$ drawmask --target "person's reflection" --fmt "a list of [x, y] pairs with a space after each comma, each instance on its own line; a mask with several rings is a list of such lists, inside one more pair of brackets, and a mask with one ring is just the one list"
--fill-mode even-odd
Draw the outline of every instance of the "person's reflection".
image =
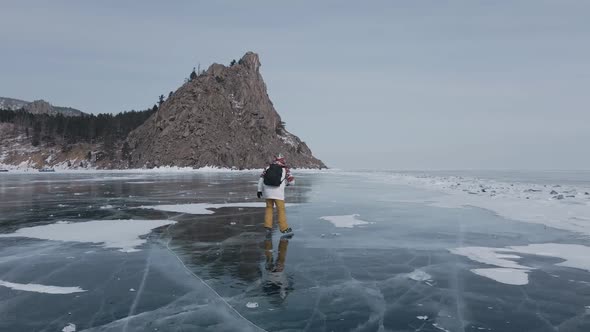
[[273, 247], [272, 238], [268, 238], [264, 241], [265, 257], [266, 261], [265, 263], [266, 277], [263, 283], [263, 290], [269, 295], [274, 295], [278, 294], [282, 302], [287, 296], [290, 290], [288, 277], [284, 272], [286, 258], [289, 241], [289, 237], [281, 237], [279, 242], [277, 258], [275, 262], [273, 255]]

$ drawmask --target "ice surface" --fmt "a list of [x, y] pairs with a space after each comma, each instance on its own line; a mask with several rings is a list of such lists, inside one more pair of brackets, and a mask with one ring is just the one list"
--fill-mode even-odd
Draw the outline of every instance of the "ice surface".
[[[263, 331], [361, 331], [474, 331], [484, 327], [497, 331], [590, 331], [589, 294], [585, 291], [590, 282], [584, 257], [590, 257], [581, 234], [509, 219], [479, 208], [443, 208], [436, 206], [445, 196], [494, 198], [502, 195], [528, 201], [542, 198], [552, 204], [579, 204], [587, 198], [579, 190], [573, 199], [565, 186], [518, 194], [517, 190], [496, 188], [496, 196], [491, 196], [487, 186], [473, 195], [451, 186], [439, 192], [436, 186], [410, 186], [386, 181], [390, 173], [372, 174], [332, 171], [295, 171], [299, 185], [287, 190], [287, 200], [301, 205], [287, 211], [289, 226], [296, 230], [296, 236], [287, 241], [275, 230], [268, 238], [263, 227], [264, 201], [253, 199], [254, 180], [259, 173], [237, 172], [202, 173], [191, 171], [142, 175], [142, 180], [123, 179], [137, 174], [112, 174], [107, 172], [0, 176], [0, 233], [12, 233], [0, 236], [0, 279], [14, 282], [69, 286], [76, 285], [87, 291], [62, 296], [0, 288], [0, 316], [14, 319], [0, 321], [1, 331], [60, 331], [72, 322], [83, 331]], [[45, 222], [50, 214], [53, 220], [68, 220], [53, 225], [68, 226], [106, 219], [105, 236], [96, 234], [82, 243], [28, 239], [14, 234]], [[161, 220], [165, 214], [176, 222], [168, 227], [134, 232], [128, 240], [143, 240], [140, 251], [129, 255], [93, 243], [102, 243], [125, 227], [119, 219]], [[322, 216], [356, 216], [362, 221], [375, 223], [366, 228], [345, 227], [335, 231], [333, 222], [318, 220]], [[163, 204], [187, 208], [181, 213], [163, 213], [153, 207]], [[98, 226], [66, 236], [72, 241], [82, 241], [80, 233], [102, 233]], [[548, 189], [564, 193], [564, 200], [551, 199]], [[149, 180], [150, 185], [136, 185], [127, 182]], [[51, 183], [78, 180], [67, 186]], [[258, 308], [248, 308], [247, 303], [258, 303]], [[99, 208], [111, 204], [115, 209]], [[139, 249], [127, 243], [126, 248]]]
[[69, 294], [83, 292], [87, 291], [79, 287], [65, 287], [55, 286], [36, 284], [28, 283], [30, 284], [24, 284], [16, 283], [0, 280], [0, 286], [2, 286], [16, 290], [23, 291], [40, 293], [53, 294]]
[[320, 217], [320, 219], [328, 221], [332, 223], [336, 227], [349, 228], [353, 228], [354, 226], [358, 226], [372, 224], [369, 222], [359, 219], [359, 214], [353, 214], [351, 215], [329, 216]]
[[166, 225], [176, 223], [172, 220], [143, 220], [131, 219], [129, 220], [99, 220], [83, 222], [58, 222], [53, 224], [23, 228], [17, 230], [16, 232], [7, 234], [0, 234], [0, 238], [5, 237], [23, 237], [57, 241], [65, 241], [82, 242], [102, 244], [105, 248], [115, 248], [124, 252], [129, 252], [138, 251], [137, 247], [145, 243], [147, 241], [138, 237], [140, 236], [149, 233], [152, 229]]
[[[144, 206], [140, 206], [140, 208], [147, 209], [151, 209], [163, 211], [172, 212], [194, 214], [212, 214], [216, 212], [210, 209], [217, 209], [226, 207], [251, 208], [262, 208], [266, 207], [265, 202], [244, 202], [240, 203], [236, 202], [237, 203], [223, 203], [219, 204], [207, 203], [180, 204], [166, 205]], [[290, 203], [286, 203], [285, 206], [292, 206], [297, 204]]]

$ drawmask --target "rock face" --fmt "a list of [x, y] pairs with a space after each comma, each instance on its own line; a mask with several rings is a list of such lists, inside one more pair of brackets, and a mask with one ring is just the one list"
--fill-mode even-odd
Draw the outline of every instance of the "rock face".
[[9, 110], [17, 110], [22, 109], [30, 113], [37, 114], [45, 114], [54, 115], [61, 114], [65, 116], [80, 116], [86, 114], [81, 111], [73, 108], [68, 107], [64, 107], [54, 106], [47, 102], [43, 100], [38, 100], [31, 102], [16, 99], [0, 97], [0, 109]]
[[267, 164], [275, 154], [281, 153], [285, 156], [289, 165], [293, 167], [324, 168], [324, 164], [313, 156], [308, 146], [297, 137], [286, 130], [267, 93], [266, 86], [259, 71], [260, 64], [258, 55], [249, 51], [238, 63], [228, 67], [218, 64], [212, 64], [208, 70], [185, 84], [172, 94], [146, 122], [130, 133], [127, 139], [129, 167], [185, 166], [190, 167], [214, 166], [244, 168], [260, 168]]
[[53, 108], [51, 104], [43, 100], [36, 100], [24, 106], [23, 109], [28, 112], [34, 114], [43, 114], [56, 115], [57, 111]]

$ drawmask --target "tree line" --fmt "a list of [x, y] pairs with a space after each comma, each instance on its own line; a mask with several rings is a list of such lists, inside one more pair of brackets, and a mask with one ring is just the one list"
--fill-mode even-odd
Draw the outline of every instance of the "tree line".
[[133, 110], [112, 115], [107, 113], [96, 115], [92, 114], [79, 116], [65, 116], [61, 114], [54, 115], [42, 114], [34, 114], [21, 110], [0, 110], [0, 123], [12, 123], [24, 134], [31, 139], [32, 144], [36, 146], [40, 144], [69, 144], [79, 142], [102, 142], [106, 145], [111, 145], [118, 141], [126, 138], [129, 133], [147, 120], [158, 108], [155, 104], [153, 108], [142, 111]]

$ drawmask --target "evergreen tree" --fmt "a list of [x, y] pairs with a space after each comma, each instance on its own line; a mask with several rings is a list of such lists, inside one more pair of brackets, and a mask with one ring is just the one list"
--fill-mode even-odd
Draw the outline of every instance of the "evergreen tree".
[[232, 66], [236, 65], [236, 60], [235, 59], [231, 61], [230, 66]]
[[162, 103], [163, 105], [164, 100], [164, 96], [162, 95], [159, 96], [158, 107], [161, 107]]
[[32, 145], [36, 147], [37, 146], [40, 144], [41, 127], [39, 122], [35, 122], [33, 129], [32, 140]]
[[190, 76], [190, 81], [191, 81], [197, 78], [197, 74], [195, 70], [195, 67], [193, 67], [192, 73], [191, 71], [189, 78]]

